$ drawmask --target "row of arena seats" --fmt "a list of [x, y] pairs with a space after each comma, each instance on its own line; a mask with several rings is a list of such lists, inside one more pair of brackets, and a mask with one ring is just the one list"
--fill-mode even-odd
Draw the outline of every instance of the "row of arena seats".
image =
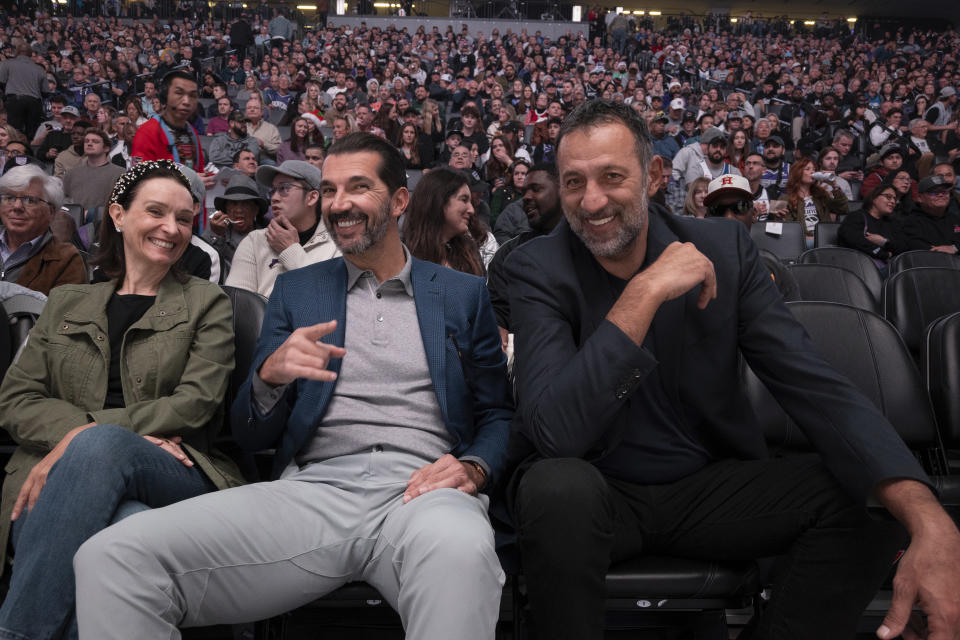
[[[858, 251], [837, 247], [822, 247], [804, 251], [796, 262], [786, 266], [786, 275], [795, 281], [798, 300], [841, 303], [881, 314], [899, 331], [916, 363], [920, 364], [925, 332], [934, 320], [960, 310], [960, 257], [943, 253], [927, 251], [908, 252], [894, 258], [889, 267], [890, 275], [885, 281], [871, 258]], [[767, 261], [776, 260], [769, 252], [761, 249], [761, 254]]]
[[[960, 448], [960, 334], [960, 310], [931, 322], [922, 342], [922, 377], [896, 327], [873, 311], [837, 303], [802, 301], [789, 303], [789, 308], [804, 326], [826, 359], [843, 373], [877, 405], [924, 464], [939, 488], [941, 500], [949, 507], [960, 505], [960, 476], [950, 476], [947, 448]], [[612, 566], [606, 579], [608, 616], [626, 615], [629, 623], [617, 618], [617, 624], [669, 624], [706, 624], [706, 637], [725, 638], [727, 610], [759, 610], [765, 585], [763, 564], [711, 562], [665, 557], [641, 557]], [[268, 621], [259, 622], [251, 632], [255, 638], [290, 638], [298, 620], [321, 617], [323, 612], [336, 612], [341, 625], [352, 619], [362, 626], [375, 609], [390, 619], [392, 614], [374, 589], [362, 583], [352, 583], [310, 605]], [[805, 438], [745, 363], [740, 367], [745, 391], [764, 430], [772, 456], [782, 456], [810, 451]], [[224, 287], [233, 304], [237, 364], [224, 402], [231, 403], [251, 364], [266, 305], [265, 298], [246, 290]], [[524, 585], [516, 550], [509, 544], [500, 547], [501, 560], [509, 577], [502, 602], [502, 636], [517, 639], [529, 637], [524, 607]], [[14, 312], [9, 304], [4, 314], [17, 320], [17, 330], [8, 334], [10, 351], [24, 340], [23, 329], [36, 320], [37, 308]], [[255, 457], [239, 458], [250, 481], [264, 477], [258, 471], [269, 451]], [[926, 299], [928, 289], [920, 288], [913, 293], [916, 300]], [[923, 279], [905, 278], [905, 288], [920, 283]], [[186, 637], [211, 637], [197, 629]], [[882, 604], [878, 604], [875, 612], [882, 616]], [[941, 288], [960, 291], [956, 285]]]
[[[757, 247], [770, 251], [782, 261], [788, 264], [796, 261], [806, 248], [804, 225], [800, 222], [780, 222], [779, 233], [774, 233], [768, 230], [767, 223], [763, 222], [756, 222], [751, 228], [751, 236]], [[819, 222], [816, 226], [814, 232], [814, 248], [833, 246], [839, 246], [838, 238], [839, 222]]]
[[[780, 261], [786, 264], [797, 262], [806, 249], [803, 222], [782, 222], [782, 233], [772, 233], [767, 230], [766, 223], [758, 222], [751, 227], [751, 237], [758, 248], [765, 249], [777, 256]], [[935, 253], [927, 258], [920, 254], [928, 254], [932, 252], [922, 251], [911, 251], [895, 256], [891, 261], [889, 269], [890, 274], [908, 268], [920, 266], [950, 266], [952, 255]], [[819, 222], [814, 229], [814, 248], [840, 247], [838, 236], [840, 222]]]

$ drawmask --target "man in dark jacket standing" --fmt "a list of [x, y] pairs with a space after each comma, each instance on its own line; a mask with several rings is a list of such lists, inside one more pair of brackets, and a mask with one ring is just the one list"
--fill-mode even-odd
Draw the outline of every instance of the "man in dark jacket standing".
[[231, 25], [229, 34], [231, 47], [235, 48], [239, 59], [242, 60], [246, 57], [247, 48], [254, 44], [254, 36], [251, 28], [244, 15], [242, 15]]

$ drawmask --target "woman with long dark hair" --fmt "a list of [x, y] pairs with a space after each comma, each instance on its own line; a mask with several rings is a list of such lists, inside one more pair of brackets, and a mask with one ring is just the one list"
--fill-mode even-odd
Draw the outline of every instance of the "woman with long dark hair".
[[913, 210], [915, 202], [914, 194], [918, 188], [918, 184], [912, 177], [908, 170], [902, 168], [892, 172], [883, 180], [881, 184], [886, 184], [892, 187], [896, 192], [897, 198], [896, 213], [905, 215], [909, 212]]
[[280, 164], [286, 160], [305, 160], [304, 152], [307, 145], [311, 142], [310, 137], [310, 127], [306, 118], [302, 117], [297, 117], [293, 122], [291, 127], [289, 139], [281, 144], [277, 150], [277, 163]]
[[726, 161], [743, 173], [745, 157], [749, 151], [749, 135], [747, 131], [741, 129], [733, 132], [729, 140], [726, 155]]
[[489, 158], [484, 166], [484, 180], [490, 184], [491, 189], [495, 189], [503, 186], [507, 181], [514, 158], [514, 150], [509, 140], [502, 136], [497, 135], [493, 138], [490, 144], [490, 153]]
[[395, 103], [386, 100], [381, 102], [381, 106], [374, 119], [374, 126], [379, 127], [384, 133], [385, 139], [395, 145], [398, 141], [400, 130], [398, 119], [398, 112]]
[[424, 175], [416, 186], [407, 209], [403, 229], [404, 242], [414, 257], [478, 276], [485, 276], [485, 271], [478, 243], [470, 233], [470, 219], [475, 216], [468, 180], [464, 173], [442, 166]]
[[134, 95], [128, 97], [124, 103], [124, 111], [130, 120], [137, 128], [148, 121], [142, 105], [140, 97]]
[[400, 138], [397, 146], [404, 158], [405, 168], [415, 170], [422, 170], [425, 166], [425, 161], [422, 157], [417, 127], [412, 122], [406, 122], [401, 129]]

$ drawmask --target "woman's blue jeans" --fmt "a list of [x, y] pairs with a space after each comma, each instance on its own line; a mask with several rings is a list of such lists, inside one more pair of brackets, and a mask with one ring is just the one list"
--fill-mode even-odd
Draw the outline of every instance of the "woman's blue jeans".
[[52, 469], [33, 509], [13, 523], [12, 540], [15, 553], [10, 588], [0, 610], [0, 638], [20, 640], [73, 639], [78, 637], [74, 610], [75, 586], [72, 558], [83, 542], [112, 523], [141, 510], [160, 507], [211, 491], [216, 488], [197, 467], [187, 467], [169, 453], [139, 435], [119, 426], [97, 425], [78, 434]]

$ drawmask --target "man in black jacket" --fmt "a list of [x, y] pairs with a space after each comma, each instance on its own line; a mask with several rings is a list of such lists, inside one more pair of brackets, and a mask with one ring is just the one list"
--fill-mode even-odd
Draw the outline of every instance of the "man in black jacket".
[[244, 15], [242, 15], [231, 25], [229, 34], [230, 40], [230, 46], [236, 49], [238, 57], [241, 61], [247, 56], [247, 48], [254, 44], [254, 36], [251, 28]]
[[[530, 443], [533, 451], [515, 482], [513, 497], [532, 616], [541, 637], [584, 640], [603, 637], [604, 576], [611, 563], [643, 553], [726, 560], [786, 554], [770, 602], [755, 629], [756, 638], [849, 638], [854, 634], [860, 614], [887, 573], [902, 540], [893, 523], [875, 522], [866, 514], [865, 499], [875, 495], [908, 530], [912, 541], [898, 568], [893, 604], [877, 636], [889, 640], [901, 634], [915, 602], [927, 612], [931, 636], [960, 629], [960, 532], [935, 498], [926, 475], [881, 412], [823, 359], [782, 301], [742, 223], [721, 219], [698, 220], [674, 216], [646, 203], [660, 182], [661, 167], [642, 119], [628, 106], [599, 99], [579, 107], [564, 121], [558, 148], [561, 201], [566, 219], [552, 234], [515, 249], [506, 266], [511, 283], [511, 323], [516, 335], [517, 437]], [[740, 353], [818, 450], [818, 455], [768, 459], [762, 431], [748, 407], [737, 373]]]
[[487, 284], [504, 348], [506, 349], [507, 337], [511, 330], [509, 297], [510, 291], [510, 280], [505, 271], [506, 260], [514, 250], [530, 240], [550, 233], [563, 217], [559, 196], [558, 174], [555, 164], [540, 164], [532, 167], [528, 173], [523, 190], [522, 204], [530, 229], [502, 244], [488, 266], [488, 279]]
[[956, 206], [951, 206], [953, 186], [940, 176], [934, 175], [921, 180], [918, 188], [920, 197], [913, 210], [905, 218], [903, 224], [908, 250], [933, 250], [956, 255], [960, 249], [960, 213]]

